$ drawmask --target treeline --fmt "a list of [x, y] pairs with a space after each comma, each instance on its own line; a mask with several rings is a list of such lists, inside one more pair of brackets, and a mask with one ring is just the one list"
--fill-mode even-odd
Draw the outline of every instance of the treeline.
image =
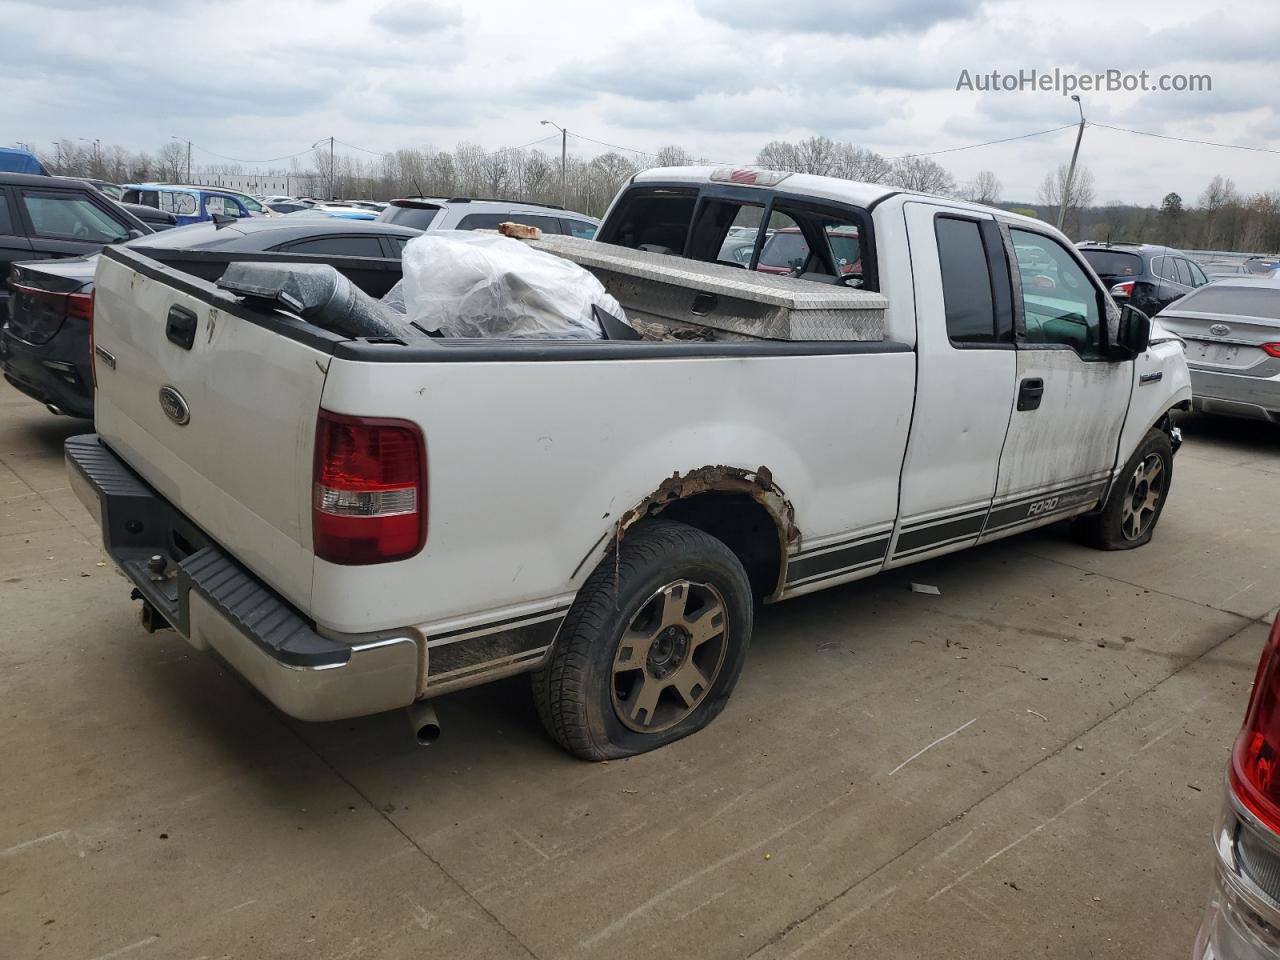
[[[1056, 222], [1059, 205], [1066, 204], [1065, 228], [1074, 239], [1106, 239], [1161, 243], [1186, 249], [1262, 252], [1280, 251], [1280, 190], [1243, 195], [1229, 178], [1216, 176], [1192, 204], [1170, 191], [1158, 208], [1124, 204], [1094, 205], [1094, 175], [1082, 164], [1068, 182], [1065, 163], [1045, 175], [1035, 204], [1005, 202], [999, 177], [989, 169], [960, 184], [944, 166], [925, 156], [890, 158], [855, 144], [816, 135], [799, 141], [772, 140], [759, 150], [754, 162], [765, 168], [837, 177], [998, 205]], [[403, 148], [386, 154], [363, 156], [340, 147], [331, 154], [327, 146], [293, 158], [289, 166], [263, 170], [237, 163], [197, 164], [190, 169], [193, 180], [229, 175], [255, 175], [288, 180], [294, 194], [319, 198], [382, 199], [411, 195], [488, 197], [558, 204], [600, 217], [622, 182], [636, 172], [651, 167], [717, 163], [672, 145], [650, 154], [612, 149], [592, 157], [570, 152], [565, 159], [563, 184], [560, 152], [534, 148], [504, 148], [492, 152], [464, 141], [451, 150]], [[90, 141], [62, 139], [36, 153], [51, 173], [126, 182], [153, 180], [178, 182], [187, 179], [188, 154], [185, 142], [170, 140], [150, 154]]]

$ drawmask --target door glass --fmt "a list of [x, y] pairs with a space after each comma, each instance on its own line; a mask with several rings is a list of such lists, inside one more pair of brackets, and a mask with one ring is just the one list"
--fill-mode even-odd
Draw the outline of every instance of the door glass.
[[0, 235], [11, 235], [14, 233], [10, 215], [8, 209], [8, 202], [6, 196], [0, 191]]
[[1173, 258], [1176, 265], [1178, 276], [1178, 282], [1184, 285], [1188, 286], [1192, 285], [1192, 278], [1189, 266], [1186, 260], [1179, 258]]
[[72, 193], [23, 191], [22, 199], [36, 235], [45, 238], [83, 241], [101, 244], [119, 243], [129, 238], [128, 231], [85, 197]]
[[944, 298], [947, 331], [950, 339], [958, 343], [988, 343], [996, 341], [995, 317], [988, 264], [978, 222], [940, 216], [935, 222]]
[[[721, 226], [715, 232], [724, 231], [723, 238], [719, 240], [719, 248], [715, 258], [717, 262], [738, 266], [749, 269], [763, 218], [763, 208], [755, 205], [739, 205], [719, 201], [706, 203], [701, 220], [705, 222], [713, 215], [719, 218]], [[731, 213], [732, 217], [726, 229], [723, 225], [723, 221]]]
[[1202, 286], [1208, 282], [1207, 277], [1198, 265], [1193, 261], [1187, 261], [1192, 277], [1192, 285], [1196, 287]]
[[1101, 358], [1102, 342], [1098, 292], [1072, 257], [1055, 239], [1013, 228], [1010, 232], [1019, 263], [1019, 294], [1023, 302], [1025, 330], [1023, 340], [1027, 344], [1061, 344], [1073, 347], [1083, 358], [1092, 359]]
[[590, 239], [594, 238], [597, 228], [595, 224], [589, 222], [562, 217], [560, 222], [567, 227], [566, 231], [576, 238]]

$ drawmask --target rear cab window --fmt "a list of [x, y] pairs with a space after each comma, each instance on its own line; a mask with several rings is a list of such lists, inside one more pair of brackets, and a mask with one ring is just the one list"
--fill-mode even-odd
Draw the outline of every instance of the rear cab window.
[[596, 239], [622, 246], [736, 266], [765, 273], [874, 290], [878, 289], [869, 215], [857, 208], [759, 188], [714, 185], [702, 188], [644, 186], [631, 188], [619, 201]]
[[955, 347], [973, 347], [1012, 343], [1013, 320], [1009, 269], [1001, 235], [995, 221], [980, 221], [957, 215], [942, 214], [934, 218], [948, 338]]

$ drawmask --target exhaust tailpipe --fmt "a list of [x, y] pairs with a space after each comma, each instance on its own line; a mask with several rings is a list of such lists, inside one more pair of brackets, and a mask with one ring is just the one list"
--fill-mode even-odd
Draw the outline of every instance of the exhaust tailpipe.
[[433, 702], [429, 700], [423, 700], [415, 702], [407, 708], [410, 724], [417, 743], [421, 746], [429, 746], [438, 740], [441, 734], [441, 728]]

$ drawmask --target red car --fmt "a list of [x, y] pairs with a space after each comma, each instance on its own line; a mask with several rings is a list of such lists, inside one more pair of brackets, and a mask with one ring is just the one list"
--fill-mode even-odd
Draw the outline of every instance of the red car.
[[1280, 958], [1280, 616], [1276, 619], [1258, 667], [1243, 727], [1234, 745], [1228, 769], [1227, 802], [1214, 832], [1216, 856], [1215, 884], [1193, 954], [1193, 960], [1259, 960]]
[[[798, 276], [803, 273], [810, 254], [810, 247], [798, 227], [784, 227], [778, 229], [769, 237], [761, 251], [757, 271], [772, 274]], [[861, 269], [859, 236], [856, 229], [848, 228], [828, 230], [828, 237], [834, 259], [841, 275], [861, 275]]]

